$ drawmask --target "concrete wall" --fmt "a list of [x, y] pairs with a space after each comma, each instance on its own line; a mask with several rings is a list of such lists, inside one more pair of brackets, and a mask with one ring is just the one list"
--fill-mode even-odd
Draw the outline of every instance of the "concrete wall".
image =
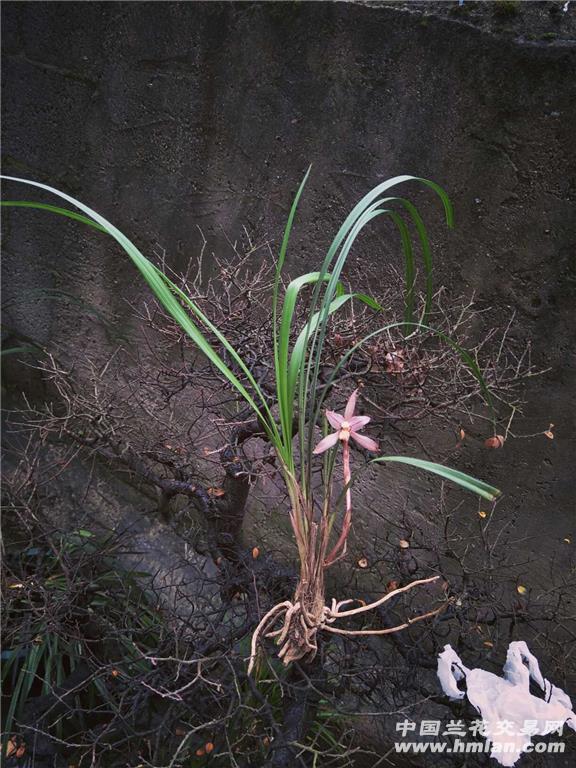
[[[501, 454], [470, 447], [461, 464], [500, 485], [508, 496], [499, 508], [506, 554], [519, 563], [517, 578], [543, 586], [565, 581], [576, 545], [574, 497], [575, 428], [574, 287], [576, 168], [574, 145], [576, 67], [573, 44], [521, 44], [497, 38], [461, 24], [369, 5], [338, 3], [4, 3], [4, 172], [44, 181], [71, 193], [103, 213], [148, 251], [160, 244], [176, 267], [200, 246], [199, 225], [215, 251], [223, 248], [223, 231], [235, 239], [245, 224], [256, 238], [269, 237], [277, 244], [296, 187], [310, 162], [314, 171], [302, 202], [288, 263], [294, 271], [317, 264], [344, 215], [364, 192], [391, 175], [411, 172], [441, 182], [456, 204], [456, 231], [444, 230], [438, 205], [429, 193], [416, 196], [434, 235], [437, 284], [445, 284], [455, 296], [476, 291], [480, 307], [491, 306], [490, 322], [497, 323], [516, 311], [513, 335], [522, 343], [532, 342], [534, 364], [549, 371], [527, 384], [525, 415], [514, 422], [519, 434], [538, 432], [554, 422], [556, 438], [512, 441]], [[136, 296], [143, 288], [112, 246], [42, 215], [19, 211], [6, 216], [4, 296], [10, 303], [5, 322], [38, 341], [76, 339], [86, 353], [97, 355], [109, 341], [92, 314], [79, 319], [79, 298], [118, 324], [127, 316], [123, 292]], [[396, 244], [382, 232], [362, 242], [357, 252], [375, 264], [384, 257], [398, 258]], [[414, 509], [433, 528], [437, 485]], [[399, 502], [418, 480], [405, 473], [388, 474], [400, 480]], [[27, 197], [22, 189], [6, 184], [5, 197]], [[58, 301], [37, 293], [38, 287], [59, 293]]]

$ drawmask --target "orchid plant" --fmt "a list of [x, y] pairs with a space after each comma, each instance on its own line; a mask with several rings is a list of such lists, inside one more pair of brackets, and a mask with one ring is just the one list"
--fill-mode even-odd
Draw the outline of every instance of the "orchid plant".
[[[43, 209], [77, 220], [113, 237], [134, 263], [163, 307], [253, 411], [276, 454], [290, 500], [289, 514], [300, 561], [300, 577], [293, 600], [279, 603], [264, 615], [253, 635], [249, 671], [254, 668], [259, 642], [265, 637], [274, 638], [280, 647], [278, 655], [287, 664], [300, 659], [311, 660], [317, 651], [319, 631], [340, 634], [388, 634], [435, 614], [443, 608], [434, 609], [398, 626], [381, 630], [351, 630], [335, 627], [333, 622], [368, 612], [412, 588], [436, 580], [439, 576], [418, 580], [390, 592], [369, 605], [341, 610], [355, 600], [332, 600], [329, 607], [325, 600], [325, 570], [345, 556], [352, 520], [350, 453], [351, 441], [364, 450], [375, 454], [378, 447], [373, 439], [359, 433], [370, 422], [370, 417], [355, 414], [358, 390], [351, 395], [342, 415], [324, 408], [326, 398], [346, 362], [359, 346], [374, 336], [398, 327], [410, 335], [422, 329], [436, 333], [458, 353], [478, 381], [489, 405], [491, 400], [476, 361], [453, 341], [425, 324], [432, 299], [432, 261], [430, 244], [424, 223], [416, 207], [407, 199], [389, 192], [406, 182], [418, 182], [433, 190], [442, 201], [448, 226], [452, 226], [452, 208], [446, 193], [434, 182], [411, 176], [397, 176], [376, 186], [354, 207], [337, 233], [318, 271], [306, 273], [288, 283], [280, 306], [283, 269], [296, 210], [310, 170], [296, 193], [285, 229], [277, 263], [272, 299], [274, 368], [276, 389], [274, 402], [260, 386], [240, 350], [235, 349], [197, 304], [107, 219], [66, 193], [35, 181], [4, 177], [54, 194], [81, 211], [31, 201], [3, 201], [3, 205]], [[357, 237], [365, 226], [381, 215], [390, 217], [399, 231], [405, 264], [405, 308], [403, 320], [386, 324], [351, 347], [336, 364], [328, 381], [319, 386], [323, 348], [331, 316], [349, 302], [361, 302], [378, 313], [382, 308], [368, 295], [345, 292], [339, 277]], [[434, 473], [492, 501], [497, 498], [499, 490], [462, 472], [425, 460], [403, 456], [375, 456], [370, 462], [399, 462]], [[416, 266], [409, 223], [418, 236], [426, 285], [422, 318], [414, 318]], [[339, 535], [337, 531], [338, 504], [333, 501], [332, 476], [339, 447], [341, 447], [345, 506]], [[292, 327], [294, 312], [303, 287], [312, 288], [307, 308], [307, 320], [299, 330]], [[320, 503], [312, 486], [312, 473], [320, 454], [324, 459], [324, 481]], [[317, 442], [317, 425], [323, 421], [323, 416], [334, 431]]]

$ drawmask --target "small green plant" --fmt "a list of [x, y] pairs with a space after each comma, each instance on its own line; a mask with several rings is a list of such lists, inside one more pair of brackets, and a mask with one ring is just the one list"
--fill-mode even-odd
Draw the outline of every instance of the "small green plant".
[[[4, 557], [3, 592], [2, 697], [4, 701], [2, 729], [2, 759], [21, 736], [26, 741], [27, 732], [19, 727], [29, 703], [39, 697], [59, 699], [57, 692], [71, 677], [76, 679], [74, 695], [69, 697], [75, 704], [65, 718], [66, 735], [84, 733], [87, 729], [87, 718], [115, 712], [118, 683], [146, 668], [142, 652], [157, 646], [161, 630], [161, 617], [155, 602], [141, 584], [147, 574], [120, 568], [114, 558], [120, 543], [111, 539], [99, 539], [89, 531], [81, 529], [55, 538], [39, 537], [34, 545], [8, 552]], [[64, 718], [55, 716], [53, 725], [46, 726], [49, 733], [59, 739], [64, 737]]]
[[499, 17], [505, 19], [509, 19], [513, 18], [519, 14], [521, 5], [521, 0], [495, 0], [493, 7], [494, 14]]
[[[285, 665], [299, 659], [312, 659], [317, 652], [317, 636], [320, 631], [343, 634], [381, 634], [400, 630], [412, 622], [437, 614], [439, 607], [392, 629], [352, 631], [335, 627], [334, 622], [375, 608], [402, 592], [440, 577], [418, 580], [389, 593], [369, 606], [341, 610], [354, 600], [333, 600], [330, 608], [325, 601], [325, 571], [345, 555], [352, 514], [349, 437], [371, 452], [377, 447], [371, 439], [355, 434], [367, 421], [366, 417], [354, 417], [354, 394], [342, 418], [325, 409], [325, 400], [343, 366], [356, 349], [377, 335], [400, 327], [407, 336], [423, 329], [435, 333], [458, 353], [479, 383], [489, 406], [491, 399], [476, 361], [452, 340], [426, 325], [433, 294], [431, 246], [424, 223], [414, 203], [396, 193], [397, 188], [413, 181], [433, 191], [442, 202], [448, 226], [453, 226], [452, 206], [444, 190], [432, 181], [407, 175], [398, 176], [381, 183], [364, 196], [345, 219], [317, 271], [306, 273], [292, 280], [281, 297], [282, 274], [298, 204], [309, 174], [309, 170], [294, 197], [279, 253], [272, 296], [273, 342], [277, 416], [269, 399], [254, 376], [249, 364], [193, 301], [108, 220], [75, 198], [41, 183], [5, 177], [46, 191], [67, 201], [82, 212], [24, 201], [2, 203], [43, 209], [77, 220], [113, 236], [136, 266], [165, 311], [178, 323], [200, 350], [254, 412], [275, 451], [290, 500], [289, 514], [300, 561], [300, 578], [293, 600], [277, 604], [263, 617], [254, 634], [248, 670], [253, 671], [259, 638], [274, 637]], [[342, 270], [358, 236], [366, 226], [382, 216], [390, 218], [399, 232], [404, 258], [405, 282], [404, 319], [387, 323], [357, 342], [334, 366], [326, 385], [319, 385], [323, 352], [331, 316], [350, 302], [361, 302], [377, 313], [382, 309], [373, 299], [361, 293], [345, 291], [341, 281]], [[381, 456], [370, 459], [377, 463], [399, 462], [434, 473], [486, 499], [494, 501], [499, 493], [498, 489], [461, 472], [421, 459], [403, 456]], [[416, 318], [416, 262], [411, 232], [415, 231], [420, 248], [425, 282], [425, 292], [420, 318]], [[339, 498], [334, 496], [332, 478], [340, 445], [343, 450], [345, 483]], [[307, 320], [299, 330], [292, 327], [294, 311], [306, 287], [311, 290], [306, 308]], [[323, 455], [323, 486], [320, 499], [316, 499], [311, 477], [321, 448]], [[337, 432], [322, 441], [316, 449], [318, 427], [325, 415]], [[336, 535], [336, 524], [342, 498], [346, 501], [341, 533]]]

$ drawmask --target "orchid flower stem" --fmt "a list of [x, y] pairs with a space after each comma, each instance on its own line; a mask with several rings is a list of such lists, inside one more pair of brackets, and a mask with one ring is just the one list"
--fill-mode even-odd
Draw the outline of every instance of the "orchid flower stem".
[[346, 439], [341, 440], [342, 445], [343, 467], [343, 478], [346, 489], [346, 507], [341, 534], [337, 542], [324, 562], [325, 567], [332, 565], [338, 557], [344, 555], [346, 550], [346, 543], [351, 525], [352, 510], [351, 493], [350, 450], [349, 441]]

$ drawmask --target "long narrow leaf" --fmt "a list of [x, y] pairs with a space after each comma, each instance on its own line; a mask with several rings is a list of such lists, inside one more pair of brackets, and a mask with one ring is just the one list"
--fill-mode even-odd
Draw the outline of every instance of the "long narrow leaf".
[[429, 472], [440, 476], [490, 501], [495, 501], [497, 497], [502, 494], [500, 490], [484, 482], [458, 470], [436, 463], [416, 458], [401, 456], [384, 456], [373, 459], [370, 463], [383, 463], [385, 462], [406, 464]]
[[34, 642], [30, 650], [25, 664], [27, 673], [23, 683], [20, 695], [20, 700], [18, 710], [18, 716], [22, 715], [25, 704], [35, 679], [40, 662], [45, 652], [45, 638], [40, 638]]
[[[293, 347], [288, 370], [288, 398], [294, 400], [298, 374], [299, 375], [305, 355], [306, 339], [313, 333], [320, 319], [320, 313], [316, 313], [310, 319], [300, 333]], [[331, 304], [329, 308], [329, 314], [331, 315], [351, 300], [356, 299], [360, 301], [376, 311], [381, 311], [382, 308], [372, 297], [359, 293], [344, 294], [336, 298]]]
[[[309, 488], [311, 479], [311, 462], [313, 438], [313, 426], [319, 417], [319, 406], [314, 410], [317, 400], [316, 393], [320, 370], [320, 353], [323, 347], [331, 305], [343, 266], [354, 241], [364, 225], [374, 218], [385, 212], [378, 208], [381, 201], [376, 201], [364, 212], [353, 226], [343, 247], [344, 256], [339, 258], [334, 267], [337, 273], [331, 272], [328, 278], [328, 284], [320, 306], [318, 321], [312, 329], [312, 320], [316, 314], [311, 314], [305, 330], [304, 348], [308, 349], [310, 338], [310, 347], [307, 364], [301, 361], [302, 374], [300, 376], [299, 400], [300, 422], [299, 426], [300, 438], [300, 447], [302, 467], [302, 481], [304, 488]], [[314, 355], [314, 347], [318, 338], [314, 371], [310, 376]], [[311, 426], [305, 439], [305, 423], [307, 419]], [[321, 272], [319, 279], [323, 279], [327, 274]], [[311, 305], [314, 306], [314, 295]]]
[[[394, 199], [398, 202], [403, 205], [408, 212], [417, 231], [421, 246], [425, 281], [425, 303], [422, 321], [426, 323], [431, 307], [433, 292], [433, 268], [430, 243], [424, 223], [416, 207], [407, 199], [399, 197]], [[453, 225], [452, 217], [450, 215], [449, 226]]]
[[[330, 271], [330, 265], [340, 246], [356, 222], [374, 202], [378, 198], [390, 189], [406, 182], [413, 181], [421, 183], [435, 191], [443, 203], [447, 224], [450, 228], [453, 224], [453, 210], [449, 198], [442, 188], [434, 182], [419, 177], [408, 175], [402, 175], [390, 179], [375, 187], [363, 197], [350, 213], [338, 231], [326, 255], [320, 271], [323, 274]], [[314, 312], [318, 301], [319, 291], [316, 291], [312, 301], [311, 312]], [[308, 386], [308, 380], [304, 383]]]
[[293, 201], [285, 229], [276, 268], [272, 296], [272, 319], [273, 347], [275, 378], [283, 444], [284, 461], [293, 475], [294, 470], [293, 463], [293, 455], [291, 447], [292, 438], [293, 404], [287, 402], [285, 389], [286, 365], [281, 363], [281, 358], [278, 323], [278, 299], [281, 281], [281, 275], [285, 260], [291, 231], [298, 204], [305, 185], [311, 170], [310, 165], [300, 185]]
[[49, 211], [88, 225], [104, 233], [107, 231], [103, 226], [88, 218], [76, 212], [53, 205], [29, 201], [0, 201], [0, 206], [9, 207], [21, 207]]
[[10, 701], [8, 708], [4, 725], [4, 733], [5, 737], [2, 739], [1, 752], [2, 764], [4, 764], [7, 757], [9, 738], [8, 738], [12, 731], [15, 713], [21, 702], [21, 690], [27, 675], [26, 666], [26, 662], [24, 662], [17, 679]]
[[393, 211], [387, 211], [398, 227], [401, 238], [402, 249], [404, 254], [405, 268], [405, 305], [404, 318], [407, 323], [412, 323], [414, 319], [415, 288], [416, 272], [412, 244], [409, 230], [401, 216]]
[[[300, 292], [305, 286], [316, 283], [319, 278], [319, 272], [310, 272], [302, 275], [291, 281], [286, 290], [283, 303], [280, 327], [276, 369], [278, 403], [280, 412], [282, 429], [287, 453], [292, 453], [288, 447], [292, 442], [294, 410], [295, 384], [299, 370], [299, 365], [303, 359], [301, 354], [305, 349], [306, 328], [301, 332], [296, 342], [289, 363], [289, 343], [292, 332], [292, 324], [296, 305]], [[381, 308], [373, 299], [359, 293], [358, 297], [375, 308]], [[339, 300], [345, 295], [344, 286], [338, 282], [335, 292]], [[334, 310], [345, 302], [341, 301], [334, 305]], [[330, 276], [325, 274], [324, 280], [329, 280]], [[313, 322], [318, 322], [318, 317]]]
[[266, 401], [252, 374], [238, 353], [219, 330], [190, 298], [160, 270], [156, 267], [154, 267], [159, 278], [163, 280], [170, 290], [198, 317], [205, 327], [215, 335], [236, 362], [247, 377], [253, 387], [259, 395], [264, 409], [268, 417], [268, 421], [264, 420], [253, 402], [251, 404], [253, 408], [260, 416], [264, 426], [272, 439], [275, 445], [278, 440], [278, 436], [273, 418]]
[[[408, 181], [415, 181], [421, 183], [435, 191], [442, 201], [448, 226], [453, 226], [453, 213], [450, 201], [443, 189], [435, 183], [419, 177], [405, 175], [392, 178], [374, 188], [356, 205], [340, 228], [329, 249], [320, 270], [321, 275], [329, 271], [338, 280], [339, 273], [338, 268], [331, 269], [331, 263], [344, 240], [361, 217], [367, 213], [370, 208], [374, 208], [374, 201], [391, 188]], [[323, 297], [323, 318], [313, 336], [310, 353], [305, 375], [300, 377], [299, 399], [301, 411], [307, 411], [310, 419], [310, 424], [314, 422], [313, 412], [318, 413], [316, 391], [316, 385], [319, 371], [327, 319], [326, 307], [330, 305], [332, 298], [331, 291], [333, 287], [329, 285]], [[319, 290], [318, 286], [312, 298], [310, 313], [314, 314], [319, 298]], [[427, 294], [431, 289], [431, 278], [428, 286], [427, 282]], [[429, 266], [425, 260], [425, 270], [430, 271]], [[311, 450], [311, 436], [310, 434], [308, 449]], [[307, 407], [303, 407], [306, 400], [311, 404]]]
[[[286, 448], [291, 443], [294, 402], [293, 397], [289, 397], [288, 368], [289, 346], [292, 320], [300, 291], [306, 286], [317, 282], [321, 273], [315, 272], [303, 274], [289, 283], [285, 293], [282, 309], [282, 313], [278, 337], [278, 349], [276, 371], [277, 392], [283, 436]], [[323, 277], [327, 280], [328, 276]]]
[[38, 351], [38, 348], [32, 345], [25, 345], [18, 347], [14, 347], [2, 349], [0, 352], [0, 356], [4, 356], [12, 354], [22, 353], [34, 351]]
[[[277, 442], [277, 432], [263, 394], [239, 355], [221, 334], [212, 326], [211, 330], [215, 332], [221, 342], [246, 375], [261, 401], [262, 405], [258, 406], [252, 396], [229, 367], [217, 353], [191, 319], [184, 311], [175, 296], [175, 285], [144, 256], [134, 244], [119, 230], [102, 216], [76, 199], [50, 186], [37, 182], [9, 176], [0, 177], [10, 181], [15, 181], [39, 188], [57, 195], [80, 209], [119, 243], [140, 271], [163, 307], [192, 339], [199, 349], [236, 389], [248, 403], [260, 419], [275, 443]], [[70, 214], [54, 206], [51, 210], [62, 215]], [[38, 207], [40, 204], [31, 204], [25, 207]], [[194, 304], [188, 299], [189, 306]]]
[[[432, 333], [449, 345], [460, 357], [476, 380], [491, 411], [493, 420], [495, 417], [495, 411], [492, 396], [477, 363], [469, 353], [443, 332], [422, 323], [408, 324], [416, 330], [424, 330]], [[347, 351], [337, 363], [333, 369], [324, 391], [328, 391], [331, 384], [335, 379], [338, 373], [355, 351], [372, 338], [380, 334], [396, 328], [405, 327], [407, 323], [395, 322], [386, 325], [368, 334]], [[318, 412], [322, 405], [325, 396], [323, 393], [318, 400]]]

